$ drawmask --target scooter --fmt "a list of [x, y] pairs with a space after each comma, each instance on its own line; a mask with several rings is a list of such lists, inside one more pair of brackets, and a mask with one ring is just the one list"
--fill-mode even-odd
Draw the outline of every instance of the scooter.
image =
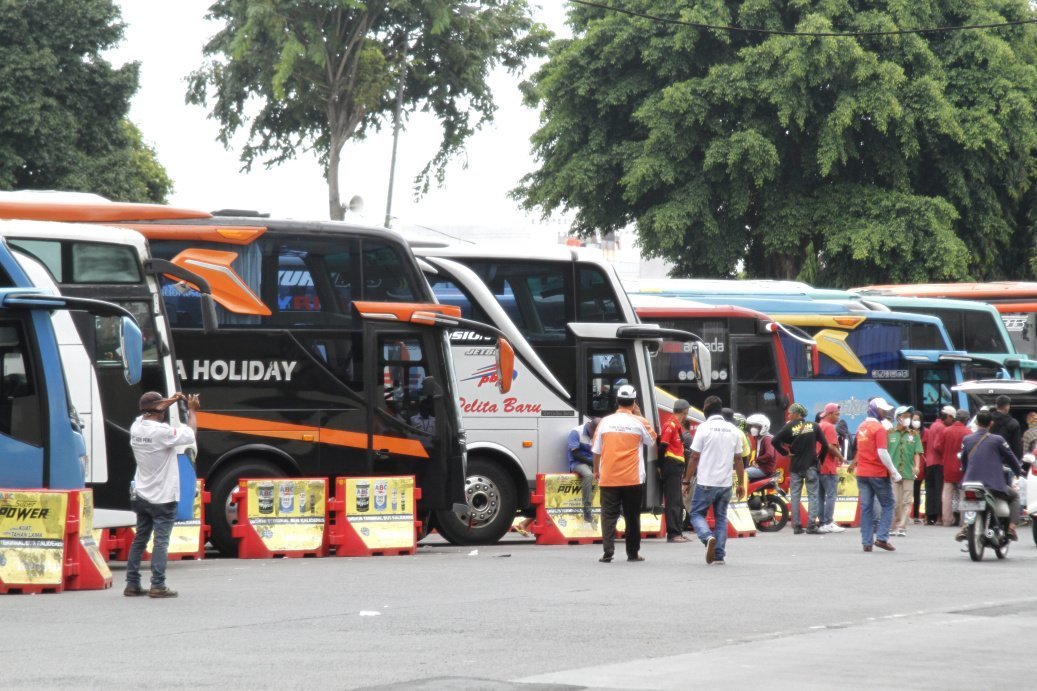
[[1008, 554], [1010, 539], [1008, 532], [1010, 509], [1008, 502], [988, 491], [982, 483], [968, 482], [961, 485], [961, 500], [959, 504], [963, 522], [966, 530], [967, 546], [970, 557], [973, 561], [982, 561], [986, 546], [992, 547], [998, 559], [1004, 559]]
[[761, 532], [776, 532], [781, 530], [788, 522], [790, 518], [790, 504], [788, 495], [783, 491], [778, 483], [778, 477], [775, 473], [754, 481], [750, 481], [747, 488], [748, 494], [747, 503], [757, 530]]
[[1035, 544], [1037, 544], [1037, 463], [1033, 454], [1025, 454], [1023, 458], [1023, 465], [1028, 468], [1024, 476], [1024, 481], [1020, 482], [1020, 500], [1030, 521], [1032, 533]]

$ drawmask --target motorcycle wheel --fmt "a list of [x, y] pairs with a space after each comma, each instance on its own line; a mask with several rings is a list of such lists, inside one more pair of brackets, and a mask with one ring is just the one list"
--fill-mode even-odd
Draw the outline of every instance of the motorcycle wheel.
[[1007, 557], [1011, 541], [1006, 534], [1004, 541], [1000, 546], [996, 545], [993, 546], [993, 549], [997, 558], [1000, 559], [1004, 559]]
[[770, 494], [762, 497], [762, 508], [773, 510], [773, 517], [768, 520], [756, 522], [756, 527], [759, 532], [776, 532], [781, 530], [788, 522], [790, 518], [790, 510], [788, 504], [780, 497], [776, 495]]
[[972, 561], [982, 561], [985, 549], [985, 539], [984, 535], [987, 521], [987, 512], [977, 512], [975, 521], [969, 529], [967, 535], [967, 542], [969, 555]]

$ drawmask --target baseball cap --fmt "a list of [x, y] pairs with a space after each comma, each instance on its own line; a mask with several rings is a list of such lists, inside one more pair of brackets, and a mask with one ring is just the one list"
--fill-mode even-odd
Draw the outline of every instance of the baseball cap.
[[150, 391], [143, 394], [139, 400], [139, 410], [142, 412], [163, 412], [175, 399], [167, 399], [158, 392]]
[[836, 403], [827, 403], [824, 408], [823, 413], [825, 415], [840, 411], [840, 405]]
[[618, 399], [635, 399], [637, 395], [636, 390], [632, 385], [624, 384], [618, 388], [616, 395]]
[[889, 403], [882, 397], [876, 397], [872, 402], [875, 407], [882, 410], [886, 411], [890, 411], [894, 410], [894, 406]]
[[955, 416], [957, 411], [952, 405], [946, 405], [940, 409], [941, 416]]
[[797, 414], [805, 418], [807, 416], [808, 412], [805, 406], [799, 403], [794, 403], [789, 407], [789, 412]]
[[905, 414], [913, 413], [913, 408], [910, 406], [902, 405], [897, 407], [895, 411], [895, 417], [899, 417]]
[[674, 413], [679, 413], [689, 409], [690, 408], [690, 404], [687, 400], [683, 399], [677, 399], [673, 404], [672, 409]]

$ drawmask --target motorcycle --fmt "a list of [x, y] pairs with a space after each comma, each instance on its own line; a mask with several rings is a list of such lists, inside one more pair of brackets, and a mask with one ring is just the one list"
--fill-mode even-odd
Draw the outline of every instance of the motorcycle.
[[1033, 454], [1025, 454], [1023, 458], [1024, 468], [1029, 467], [1024, 476], [1025, 481], [1020, 483], [1020, 500], [1031, 525], [1032, 533], [1035, 544], [1037, 544], [1037, 463]]
[[960, 509], [966, 532], [967, 546], [970, 557], [973, 561], [982, 561], [986, 546], [992, 547], [998, 559], [1004, 559], [1008, 554], [1010, 539], [1008, 532], [1010, 509], [1008, 502], [990, 492], [982, 483], [969, 482], [962, 484], [961, 493]]
[[749, 482], [747, 490], [748, 494], [747, 502], [749, 510], [757, 530], [761, 532], [776, 532], [781, 530], [788, 522], [790, 518], [790, 504], [788, 495], [783, 491], [778, 483], [778, 475], [771, 475]]

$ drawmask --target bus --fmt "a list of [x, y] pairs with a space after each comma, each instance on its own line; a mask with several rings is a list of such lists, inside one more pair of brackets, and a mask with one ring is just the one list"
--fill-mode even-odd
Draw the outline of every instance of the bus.
[[446, 331], [455, 328], [491, 335], [487, 344], [501, 373], [495, 384], [506, 391], [511, 383], [510, 345], [491, 327], [463, 319], [456, 308], [437, 304], [408, 246], [394, 232], [339, 223], [274, 220], [253, 212], [210, 213], [157, 205], [113, 203], [100, 197], [64, 199], [57, 197], [8, 203], [3, 216], [112, 224], [136, 229], [147, 238], [154, 256], [206, 279], [216, 303], [217, 331], [204, 330], [205, 307], [196, 282], [164, 274], [162, 293], [173, 335], [177, 370], [186, 390], [201, 394], [205, 409], [198, 416], [198, 471], [212, 495], [214, 510], [208, 512], [211, 543], [224, 554], [237, 554], [232, 528], [238, 516], [231, 495], [241, 478], [414, 475], [422, 494], [417, 508], [425, 526], [433, 525], [436, 514], [465, 514], [466, 445]]
[[[137, 402], [144, 391], [155, 390], [168, 394], [179, 389], [168, 326], [160, 299], [158, 271], [197, 281], [207, 290], [206, 282], [181, 268], [150, 260], [146, 240], [136, 231], [98, 226], [29, 221], [0, 221], [0, 232], [24, 274], [35, 285], [65, 296], [107, 301], [123, 308], [138, 323], [143, 337], [142, 375], [131, 384], [123, 375], [119, 354], [119, 321], [83, 312], [57, 311], [52, 317], [72, 400], [83, 421], [83, 431], [90, 457], [96, 461], [87, 468], [87, 484], [94, 489], [95, 504], [99, 509], [124, 510], [129, 509], [129, 486], [135, 470], [128, 429], [131, 422], [139, 414]], [[170, 424], [182, 425], [185, 411], [177, 407], [170, 411]], [[177, 452], [195, 456], [193, 444], [179, 448]], [[0, 216], [3, 202], [0, 196]]]
[[733, 409], [746, 415], [762, 413], [771, 420], [771, 429], [776, 430], [785, 424], [787, 407], [794, 401], [792, 384], [777, 324], [762, 313], [741, 307], [708, 304], [651, 295], [632, 294], [630, 298], [640, 319], [647, 323], [656, 323], [663, 327], [696, 333], [702, 338], [711, 355], [711, 386], [704, 391], [688, 375], [693, 369], [688, 355], [678, 342], [665, 341], [659, 353], [650, 360], [656, 387], [701, 408], [706, 396], [716, 395]]
[[[984, 302], [993, 305], [999, 314], [1016, 352], [1029, 359], [1037, 359], [1037, 282], [1007, 281], [983, 283], [951, 283], [875, 285], [852, 289], [868, 299], [877, 299], [881, 296], [894, 296], [924, 298], [945, 298], [964, 301]], [[1026, 364], [1025, 369], [1033, 369]]]
[[0, 238], [0, 402], [0, 486], [9, 489], [79, 489], [84, 487], [92, 465], [103, 464], [105, 459], [91, 458], [82, 434], [83, 424], [73, 404], [51, 315], [63, 311], [83, 311], [102, 319], [115, 318], [119, 344], [119, 372], [127, 382], [137, 382], [141, 375], [142, 336], [134, 318], [122, 307], [103, 301], [62, 296], [42, 291], [26, 273], [4, 238]]
[[[709, 353], [689, 332], [637, 323], [611, 265], [570, 251], [537, 251], [516, 260], [512, 253], [439, 247], [414, 246], [427, 279], [440, 302], [457, 307], [465, 317], [494, 324], [512, 343], [516, 354], [513, 389], [506, 397], [492, 389], [492, 367], [485, 355], [485, 337], [462, 329], [451, 333], [452, 356], [458, 373], [463, 417], [468, 438], [469, 470], [466, 487], [473, 518], [466, 526], [439, 521], [440, 532], [451, 541], [494, 543], [509, 529], [517, 511], [529, 508], [537, 473], [568, 473], [566, 442], [570, 430], [588, 418], [605, 416], [615, 410], [614, 392], [622, 382], [636, 386], [640, 408], [657, 427], [666, 410], [653, 387], [651, 361], [660, 347], [672, 342], [688, 355], [690, 383], [709, 387]], [[648, 449], [648, 506], [657, 505], [657, 482], [654, 471], [655, 449]]]
[[[770, 294], [763, 298], [748, 291], [720, 295], [711, 290], [701, 294], [681, 283], [668, 288], [664, 282], [656, 282], [651, 294], [692, 299], [711, 304], [727, 304], [749, 308], [765, 314], [784, 328], [779, 333], [793, 385], [795, 399], [806, 406], [812, 415], [821, 411], [826, 402], [838, 402], [851, 433], [866, 416], [868, 400], [881, 396], [892, 403], [914, 406], [931, 422], [943, 405], [966, 406], [966, 395], [952, 389], [963, 381], [962, 365], [973, 361], [967, 353], [953, 349], [940, 319], [924, 315], [872, 310], [857, 300], [816, 300], [804, 295]], [[793, 329], [813, 340], [817, 347], [808, 346]]]

